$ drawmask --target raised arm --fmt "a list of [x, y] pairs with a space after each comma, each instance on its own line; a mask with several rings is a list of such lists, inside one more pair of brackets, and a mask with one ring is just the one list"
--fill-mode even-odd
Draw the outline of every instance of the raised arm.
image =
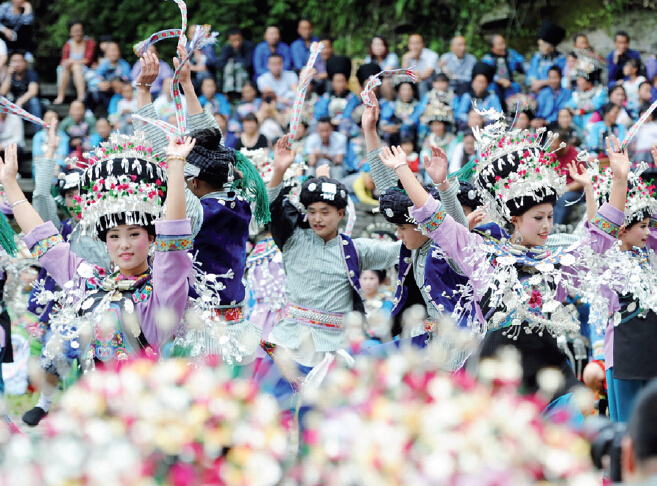
[[156, 79], [159, 73], [159, 60], [157, 55], [147, 50], [140, 59], [141, 70], [135, 81], [135, 84], [137, 92], [137, 103], [138, 109], [144, 107], [152, 102], [151, 91], [151, 85]]
[[[182, 68], [180, 76], [180, 84], [184, 91], [187, 104], [187, 109], [190, 116], [202, 113], [203, 109], [196, 95], [191, 78], [191, 67], [189, 62]], [[173, 58], [174, 70], [179, 68], [181, 60], [187, 56], [187, 51], [184, 46], [179, 46], [178, 49], [179, 58]]]
[[183, 169], [187, 157], [195, 145], [195, 139], [186, 136], [182, 143], [178, 143], [174, 138], [170, 142], [166, 152], [168, 168], [167, 198], [165, 203], [166, 205], [166, 220], [181, 220], [186, 218], [185, 191], [185, 185]]
[[431, 145], [431, 151], [432, 155], [431, 159], [425, 155], [424, 160], [425, 170], [439, 190], [441, 200], [444, 210], [458, 223], [468, 228], [470, 227], [469, 222], [457, 197], [460, 185], [456, 177], [450, 182], [447, 177], [449, 165], [446, 153], [439, 147]]
[[35, 180], [35, 189], [33, 195], [33, 206], [36, 211], [44, 221], [51, 221], [58, 228], [61, 223], [57, 213], [57, 205], [52, 195], [51, 188], [54, 171], [54, 168], [57, 163], [54, 157], [60, 142], [60, 138], [57, 131], [57, 122], [53, 121], [48, 130], [48, 145], [43, 158], [36, 158], [34, 162], [35, 172], [34, 176]]
[[628, 176], [630, 168], [630, 163], [627, 150], [621, 151], [621, 142], [613, 135], [606, 139], [607, 153], [613, 174], [613, 180], [611, 193], [609, 203], [619, 211], [624, 212], [627, 198], [628, 180]]
[[394, 171], [384, 165], [379, 157], [380, 149], [380, 140], [377, 131], [377, 125], [380, 115], [380, 106], [375, 94], [371, 91], [367, 93], [372, 106], [366, 107], [363, 113], [361, 124], [366, 146], [368, 163], [370, 164], [370, 170], [373, 180], [378, 191], [382, 192], [389, 188], [396, 185], [398, 179]]
[[592, 179], [583, 163], [578, 165], [573, 161], [569, 164], [568, 168], [570, 176], [574, 181], [582, 185], [585, 191], [587, 217], [587, 221], [591, 221], [595, 216], [598, 209], [593, 190]]

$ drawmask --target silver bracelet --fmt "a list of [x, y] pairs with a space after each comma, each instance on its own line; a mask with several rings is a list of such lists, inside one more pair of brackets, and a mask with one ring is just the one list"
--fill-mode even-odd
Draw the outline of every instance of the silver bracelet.
[[28, 200], [27, 199], [23, 199], [11, 204], [12, 209], [13, 208], [16, 207], [16, 206], [26, 202], [28, 202]]
[[[141, 87], [143, 85], [140, 83], [135, 83], [136, 88], [137, 87]], [[153, 86], [152, 85], [147, 83], [144, 83], [144, 86], [149, 87]]]
[[395, 171], [400, 167], [405, 165], [408, 166], [408, 163], [406, 162], [401, 162], [397, 164], [393, 169], [393, 171]]

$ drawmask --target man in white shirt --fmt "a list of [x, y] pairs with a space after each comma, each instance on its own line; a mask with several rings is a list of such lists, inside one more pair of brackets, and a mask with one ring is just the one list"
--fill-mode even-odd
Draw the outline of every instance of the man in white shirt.
[[342, 179], [343, 173], [343, 168], [342, 163], [347, 151], [347, 137], [343, 134], [334, 130], [329, 117], [323, 117], [318, 120], [317, 127], [317, 132], [309, 136], [306, 144], [305, 151], [308, 157], [308, 164], [313, 172], [318, 167], [324, 165], [329, 164], [331, 168], [331, 177], [338, 180]]
[[268, 71], [257, 78], [257, 83], [258, 89], [262, 92], [268, 88], [275, 93], [279, 103], [289, 106], [293, 103], [298, 82], [298, 77], [294, 72], [283, 69], [283, 58], [277, 54], [271, 54], [268, 60]]
[[419, 83], [420, 97], [430, 88], [430, 79], [438, 67], [439, 56], [436, 52], [424, 47], [423, 37], [419, 34], [415, 33], [409, 36], [408, 43], [408, 52], [402, 56], [402, 66], [405, 68], [414, 68], [418, 70], [420, 79]]

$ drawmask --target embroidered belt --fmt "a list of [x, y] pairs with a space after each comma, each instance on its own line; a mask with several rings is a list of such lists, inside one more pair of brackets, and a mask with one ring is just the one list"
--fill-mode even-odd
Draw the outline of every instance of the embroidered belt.
[[291, 318], [311, 327], [336, 329], [340, 330], [344, 329], [344, 323], [345, 313], [334, 313], [305, 308], [303, 307], [292, 304], [287, 304], [285, 308], [285, 316]]
[[222, 319], [228, 323], [235, 323], [235, 321], [242, 321], [244, 318], [243, 311], [242, 307], [227, 307], [223, 308], [216, 308], [212, 310], [214, 314], [213, 318], [218, 319]]

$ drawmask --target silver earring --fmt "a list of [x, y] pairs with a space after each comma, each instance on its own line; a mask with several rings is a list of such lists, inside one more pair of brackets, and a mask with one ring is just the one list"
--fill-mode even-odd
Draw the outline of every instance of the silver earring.
[[148, 253], [149, 257], [154, 257], [155, 251], [155, 245], [156, 244], [152, 243], [149, 248], [149, 249]]
[[519, 245], [522, 243], [523, 239], [522, 235], [518, 232], [516, 237], [513, 239], [513, 243], [517, 245]]

